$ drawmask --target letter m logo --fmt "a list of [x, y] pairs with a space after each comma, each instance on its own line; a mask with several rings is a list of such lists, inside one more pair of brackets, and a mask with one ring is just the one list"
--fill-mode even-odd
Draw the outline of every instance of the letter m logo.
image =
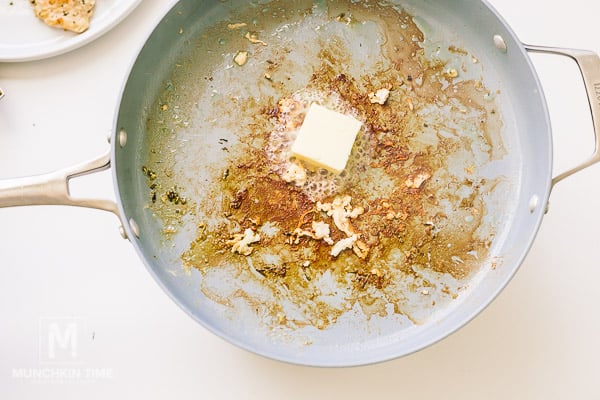
[[80, 343], [82, 338], [83, 324], [80, 318], [40, 318], [39, 349], [40, 363], [72, 364], [79, 361], [80, 351]]

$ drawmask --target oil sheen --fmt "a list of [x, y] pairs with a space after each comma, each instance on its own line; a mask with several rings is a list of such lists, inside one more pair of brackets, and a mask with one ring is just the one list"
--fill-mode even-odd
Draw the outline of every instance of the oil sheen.
[[[366, 324], [373, 318], [387, 318], [408, 326], [425, 323], [457, 301], [477, 272], [494, 264], [489, 250], [496, 231], [486, 203], [503, 184], [504, 177], [489, 173], [489, 166], [506, 156], [502, 138], [502, 119], [493, 94], [484, 84], [477, 55], [452, 43], [430, 39], [421, 22], [396, 4], [342, 1], [292, 2], [275, 1], [257, 4], [249, 10], [231, 9], [226, 19], [200, 31], [181, 56], [153, 107], [147, 126], [151, 146], [146, 156], [145, 173], [148, 186], [148, 205], [164, 228], [164, 246], [186, 239], [178, 257], [182, 272], [202, 274], [198, 295], [206, 297], [232, 315], [249, 312], [262, 326], [281, 334], [333, 329], [343, 318], [358, 318]], [[363, 123], [345, 170], [340, 174], [311, 169], [291, 156], [291, 147], [311, 102], [358, 119]], [[390, 90], [383, 104], [370, 99], [380, 89]]]

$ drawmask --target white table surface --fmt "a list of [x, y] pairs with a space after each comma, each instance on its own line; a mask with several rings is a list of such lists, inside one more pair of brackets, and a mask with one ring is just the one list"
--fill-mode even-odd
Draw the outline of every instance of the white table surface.
[[[528, 257], [515, 278], [496, 301], [471, 323], [441, 342], [414, 355], [378, 365], [351, 369], [316, 369], [283, 364], [245, 352], [214, 336], [184, 314], [152, 280], [129, 243], [119, 238], [117, 219], [105, 213], [61, 207], [31, 207], [0, 210], [0, 399], [132, 398], [271, 399], [341, 398], [346, 399], [396, 398], [419, 399], [600, 399], [600, 165], [572, 177], [557, 187], [551, 197], [551, 207]], [[110, 132], [120, 90], [132, 59], [152, 26], [169, 7], [168, 1], [146, 0], [123, 23], [98, 40], [76, 51], [48, 60], [16, 64], [0, 64], [0, 85], [7, 95], [0, 103], [0, 179], [46, 172], [92, 158], [107, 149], [106, 134]], [[600, 3], [583, 0], [564, 2], [541, 0], [492, 0], [493, 4], [505, 17], [523, 41], [528, 43], [586, 48], [600, 52]], [[575, 65], [555, 57], [536, 57], [551, 111], [555, 138], [557, 172], [574, 164], [590, 153], [593, 147], [590, 118]], [[79, 363], [72, 368], [90, 376], [49, 376], [53, 368], [43, 363], [51, 325], [61, 326], [62, 321], [73, 322], [85, 334], [78, 339]], [[81, 194], [114, 197], [109, 173], [78, 183], [74, 190]], [[53, 338], [68, 342], [65, 331]], [[32, 371], [47, 375], [36, 378]]]

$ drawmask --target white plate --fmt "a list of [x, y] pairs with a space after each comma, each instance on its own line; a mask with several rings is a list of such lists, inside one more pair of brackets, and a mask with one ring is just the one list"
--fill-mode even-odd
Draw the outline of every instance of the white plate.
[[35, 16], [29, 0], [0, 0], [0, 62], [16, 62], [37, 60], [59, 55], [84, 45], [101, 36], [119, 23], [139, 4], [142, 0], [97, 0], [89, 29], [83, 33], [78, 34], [47, 26]]

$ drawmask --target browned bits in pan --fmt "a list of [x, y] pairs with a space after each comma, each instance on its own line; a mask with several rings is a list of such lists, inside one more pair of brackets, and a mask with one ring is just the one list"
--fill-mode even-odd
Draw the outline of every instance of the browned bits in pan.
[[[233, 15], [230, 22], [214, 27], [215, 35], [224, 39], [217, 52], [223, 56], [210, 62], [208, 54], [215, 54], [211, 44], [200, 40], [187, 56], [195, 62], [180, 62], [172, 82], [183, 82], [154, 105], [158, 116], [148, 124], [155, 140], [143, 175], [153, 184], [150, 207], [165, 226], [186, 226], [181, 215], [186, 214], [197, 234], [180, 257], [185, 267], [203, 274], [202, 293], [216, 302], [232, 308], [229, 298], [215, 295], [209, 277], [224, 274], [236, 285], [235, 296], [250, 303], [267, 325], [297, 329], [310, 326], [325, 330], [347, 311], [359, 309], [367, 318], [395, 314], [415, 323], [451, 302], [487, 256], [494, 231], [484, 224], [487, 214], [485, 195], [494, 188], [494, 181], [477, 178], [483, 165], [502, 157], [502, 143], [493, 133], [502, 124], [493, 99], [483, 98], [490, 91], [483, 82], [468, 80], [451, 63], [426, 55], [426, 37], [408, 13], [384, 2], [373, 2], [327, 1], [327, 11], [316, 13], [311, 2], [300, 1], [284, 20], [269, 13], [251, 16]], [[363, 122], [346, 169], [338, 176], [288, 157], [288, 151], [312, 101]], [[469, 51], [446, 43], [444, 48], [456, 59], [473, 66]], [[351, 199], [337, 215], [322, 206], [347, 196]], [[307, 46], [293, 46], [289, 39], [300, 32], [307, 36]], [[366, 25], [380, 34], [371, 44], [361, 35]], [[281, 304], [296, 304], [296, 317], [291, 318]], [[287, 179], [296, 168], [305, 173], [305, 179]], [[426, 309], [413, 300], [415, 295], [428, 297]], [[181, 126], [181, 117], [186, 115], [193, 120], [192, 127]], [[325, 28], [336, 40], [318, 39]], [[258, 285], [268, 296], [253, 295], [253, 285]], [[356, 56], [370, 46], [375, 57]], [[250, 20], [256, 20], [256, 32], [246, 30]]]

